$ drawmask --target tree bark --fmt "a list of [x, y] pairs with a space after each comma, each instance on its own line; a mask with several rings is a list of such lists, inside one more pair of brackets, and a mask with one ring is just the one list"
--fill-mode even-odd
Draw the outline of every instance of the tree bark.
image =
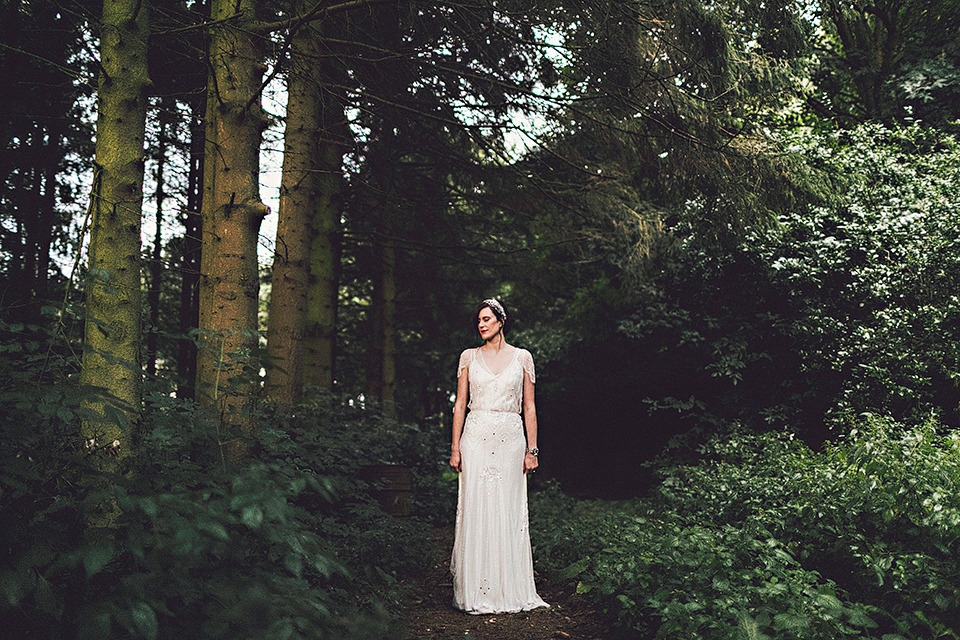
[[392, 223], [392, 211], [383, 211], [381, 231], [384, 237], [376, 241], [377, 255], [381, 267], [376, 271], [379, 277], [375, 285], [375, 303], [381, 307], [377, 316], [380, 325], [376, 328], [377, 348], [380, 354], [380, 399], [384, 415], [396, 418], [396, 354], [397, 258], [394, 237], [395, 229]]
[[259, 151], [265, 120], [260, 104], [260, 93], [264, 70], [263, 42], [255, 32], [255, 2], [251, 0], [213, 0], [210, 18], [215, 25], [210, 35], [210, 74], [208, 79], [202, 217], [202, 244], [199, 311], [199, 346], [196, 396], [202, 404], [216, 407], [227, 425], [239, 426], [243, 433], [252, 427], [249, 411], [257, 386], [258, 306], [259, 278], [256, 248], [260, 225], [267, 211], [259, 196]]
[[395, 229], [389, 204], [380, 199], [371, 198], [371, 210], [379, 224], [373, 240], [372, 252], [373, 266], [373, 291], [369, 318], [370, 328], [370, 343], [368, 355], [367, 391], [370, 396], [378, 400], [385, 415], [389, 417], [396, 417], [396, 295], [397, 288], [396, 271], [396, 248], [394, 242]]
[[327, 90], [321, 96], [321, 134], [317, 156], [318, 198], [311, 221], [312, 237], [309, 260], [309, 283], [307, 295], [306, 348], [304, 371], [304, 383], [322, 389], [333, 389], [335, 381], [335, 369], [341, 246], [341, 220], [343, 208], [343, 155], [348, 134], [343, 103], [335, 90]]
[[[342, 213], [342, 161], [347, 132], [343, 103], [338, 94], [344, 81], [336, 79], [335, 62], [325, 57], [320, 45], [322, 35], [312, 26], [298, 30], [292, 42], [283, 174], [269, 318], [267, 387], [269, 395], [282, 402], [299, 401], [304, 384], [325, 389], [333, 388], [339, 280], [340, 220]], [[327, 20], [318, 28], [333, 28]], [[305, 14], [309, 7], [301, 6], [300, 11]]]
[[[38, 232], [43, 209], [43, 183], [44, 171], [43, 166], [45, 129], [40, 123], [34, 125], [32, 144], [32, 156], [34, 164], [32, 171], [29, 202], [30, 210], [24, 218], [24, 225], [26, 233], [22, 235], [24, 247], [21, 256], [14, 258], [14, 262], [23, 272], [15, 279], [22, 284], [21, 294], [25, 301], [29, 300], [30, 294], [34, 290], [37, 265], [36, 259], [38, 248], [35, 242]], [[34, 212], [41, 213], [37, 216]]]
[[160, 309], [163, 273], [162, 257], [163, 253], [163, 211], [166, 201], [166, 158], [168, 147], [168, 134], [172, 111], [167, 105], [168, 99], [162, 95], [158, 103], [159, 125], [157, 154], [156, 158], [155, 231], [151, 258], [149, 262], [149, 275], [148, 304], [149, 316], [146, 351], [146, 371], [149, 376], [155, 376], [157, 371], [157, 363], [160, 329], [159, 329], [161, 313]]
[[294, 35], [291, 47], [283, 162], [269, 310], [266, 374], [265, 388], [268, 396], [282, 403], [294, 403], [300, 400], [303, 386], [304, 350], [311, 245], [317, 230], [310, 223], [318, 206], [318, 180], [315, 168], [320, 115], [320, 91], [318, 81], [312, 76], [318, 56], [318, 45], [312, 29], [301, 28]]
[[[182, 217], [184, 234], [181, 246], [180, 273], [181, 281], [179, 323], [180, 331], [183, 336], [188, 336], [199, 327], [199, 282], [201, 247], [201, 211], [203, 192], [203, 158], [205, 130], [202, 117], [205, 112], [206, 98], [201, 96], [192, 106], [193, 115], [190, 128], [190, 160], [186, 209]], [[197, 367], [197, 345], [191, 337], [180, 338], [177, 357], [178, 379], [177, 397], [194, 399]]]
[[86, 289], [85, 345], [81, 381], [83, 385], [100, 387], [109, 394], [109, 398], [86, 403], [97, 417], [86, 419], [80, 428], [86, 447], [119, 459], [132, 453], [134, 433], [140, 417], [142, 375], [140, 357], [141, 335], [141, 279], [140, 236], [147, 95], [150, 84], [147, 65], [148, 6], [139, 0], [104, 0], [101, 42], [101, 72], [99, 83], [96, 158], [97, 169], [93, 193], [94, 206], [89, 253], [89, 273]]
[[53, 237], [53, 230], [56, 218], [57, 188], [57, 177], [60, 162], [64, 154], [60, 148], [63, 135], [61, 123], [52, 123], [48, 128], [48, 136], [43, 166], [44, 177], [44, 192], [38, 217], [38, 227], [36, 237], [31, 243], [36, 252], [36, 275], [33, 291], [36, 298], [44, 299], [48, 296], [49, 276], [51, 259], [50, 254]]
[[877, 5], [857, 6], [831, 0], [826, 6], [828, 16], [833, 22], [842, 45], [842, 55], [865, 116], [868, 120], [883, 121], [889, 114], [889, 99], [885, 87], [897, 65], [902, 52], [900, 3], [894, 2], [889, 7]]

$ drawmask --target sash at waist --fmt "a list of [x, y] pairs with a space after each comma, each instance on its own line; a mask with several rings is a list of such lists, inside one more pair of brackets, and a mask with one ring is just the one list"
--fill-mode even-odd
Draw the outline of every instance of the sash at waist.
[[480, 413], [503, 414], [511, 414], [520, 415], [520, 412], [513, 410], [507, 410], [485, 409], [472, 409], [472, 408], [468, 410], [471, 413]]

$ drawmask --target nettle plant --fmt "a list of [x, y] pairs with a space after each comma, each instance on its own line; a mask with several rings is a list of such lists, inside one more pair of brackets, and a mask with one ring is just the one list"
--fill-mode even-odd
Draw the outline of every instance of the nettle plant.
[[941, 637], [960, 614], [960, 600], [954, 586], [960, 572], [953, 549], [960, 532], [960, 436], [931, 420], [911, 428], [890, 420], [868, 415], [857, 422], [843, 440], [825, 445], [822, 452], [815, 452], [787, 434], [742, 435], [715, 440], [702, 449], [706, 459], [699, 465], [676, 467], [666, 472], [658, 493], [661, 508], [695, 519], [744, 530], [764, 530], [807, 570], [813, 571], [865, 606], [882, 631], [910, 637]]
[[789, 434], [728, 432], [703, 446], [701, 462], [662, 469], [660, 485], [649, 498], [628, 503], [577, 503], [549, 491], [537, 494], [532, 502], [532, 522], [539, 566], [555, 579], [575, 582], [578, 591], [600, 602], [625, 628], [641, 631], [645, 637], [756, 638], [958, 638], [954, 622], [960, 618], [960, 566], [955, 557], [960, 530], [960, 436], [931, 420], [914, 427], [867, 415], [854, 424], [849, 436], [817, 452]]

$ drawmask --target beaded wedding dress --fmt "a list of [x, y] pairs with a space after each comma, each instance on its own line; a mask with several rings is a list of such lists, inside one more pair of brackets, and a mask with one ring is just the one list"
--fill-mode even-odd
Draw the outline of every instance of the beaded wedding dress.
[[461, 356], [457, 376], [468, 370], [469, 408], [460, 441], [462, 470], [459, 476], [459, 491], [454, 544], [451, 561], [454, 589], [454, 606], [469, 613], [480, 614], [515, 612], [550, 606], [537, 594], [534, 582], [532, 552], [529, 537], [526, 480], [523, 470], [526, 439], [521, 417], [524, 371], [535, 381], [533, 358], [528, 351], [517, 348], [510, 364], [496, 375], [486, 365], [479, 349], [467, 349]]

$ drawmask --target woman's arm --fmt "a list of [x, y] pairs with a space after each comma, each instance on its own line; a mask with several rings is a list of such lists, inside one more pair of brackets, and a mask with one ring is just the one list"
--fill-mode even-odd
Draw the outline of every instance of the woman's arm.
[[529, 451], [537, 449], [538, 428], [535, 401], [535, 385], [528, 371], [524, 370], [523, 375], [523, 411], [526, 431], [527, 447], [527, 453], [525, 454], [523, 464], [525, 474], [537, 468], [539, 464], [537, 456]]
[[468, 392], [469, 388], [468, 379], [469, 368], [464, 368], [458, 378], [457, 394], [453, 410], [453, 424], [451, 454], [449, 464], [458, 472], [462, 471], [460, 448], [460, 440], [462, 433], [467, 405]]

